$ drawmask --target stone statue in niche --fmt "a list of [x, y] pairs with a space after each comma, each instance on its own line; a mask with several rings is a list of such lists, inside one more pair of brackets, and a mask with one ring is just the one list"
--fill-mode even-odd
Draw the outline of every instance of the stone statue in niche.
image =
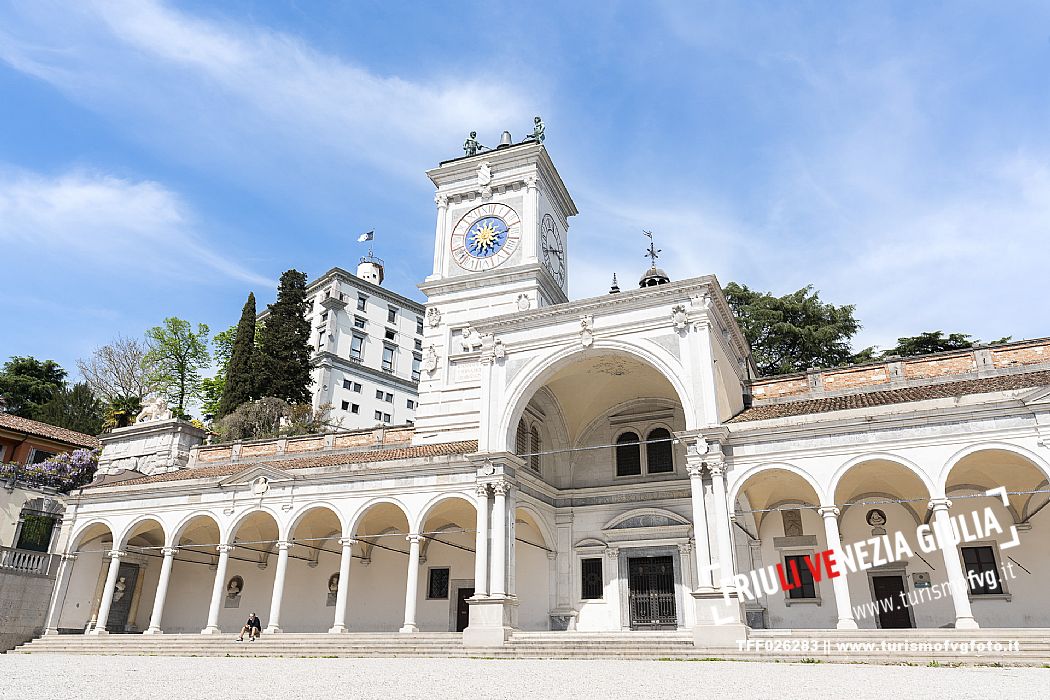
[[881, 509], [870, 509], [866, 516], [866, 522], [873, 527], [871, 531], [872, 535], [885, 535], [886, 533], [885, 525], [887, 521], [885, 514]]
[[242, 576], [232, 576], [226, 586], [226, 594], [224, 604], [224, 608], [229, 608], [234, 609], [239, 607], [244, 584]]
[[337, 593], [338, 595], [340, 576], [338, 572], [331, 575], [328, 580], [328, 587], [326, 607], [333, 607], [336, 605]]
[[113, 603], [115, 603], [120, 601], [126, 593], [127, 586], [126, 577], [120, 576], [114, 587]]
[[784, 528], [785, 537], [800, 537], [804, 535], [801, 515], [801, 511], [797, 509], [783, 510], [781, 512]]

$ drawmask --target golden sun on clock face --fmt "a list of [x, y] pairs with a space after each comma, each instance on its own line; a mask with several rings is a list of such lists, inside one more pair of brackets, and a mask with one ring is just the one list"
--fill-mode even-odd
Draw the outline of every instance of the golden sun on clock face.
[[496, 203], [481, 205], [465, 214], [456, 225], [451, 235], [451, 251], [453, 259], [461, 268], [472, 271], [482, 271], [494, 268], [506, 261], [519, 248], [521, 222], [517, 213], [508, 206]]

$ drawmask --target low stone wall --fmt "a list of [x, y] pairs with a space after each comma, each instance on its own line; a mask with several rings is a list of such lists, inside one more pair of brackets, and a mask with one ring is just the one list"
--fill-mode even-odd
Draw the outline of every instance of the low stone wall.
[[55, 581], [51, 577], [0, 570], [0, 652], [7, 651], [42, 634], [53, 587]]
[[231, 443], [194, 446], [190, 452], [188, 467], [194, 467], [233, 462], [263, 460], [291, 455], [297, 456], [320, 452], [362, 450], [409, 444], [412, 440], [414, 428], [410, 426], [394, 426], [312, 435], [264, 439]]

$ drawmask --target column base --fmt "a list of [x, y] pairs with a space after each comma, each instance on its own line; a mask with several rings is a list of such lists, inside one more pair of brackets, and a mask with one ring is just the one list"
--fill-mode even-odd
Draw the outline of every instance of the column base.
[[958, 617], [955, 622], [955, 629], [980, 629], [980, 626], [973, 617]]
[[850, 618], [851, 619], [839, 619], [836, 625], [836, 629], [847, 630], [859, 630], [858, 625], [854, 619]]
[[409, 634], [418, 633], [419, 631], [418, 626], [414, 625], [405, 625], [399, 629], [399, 633], [405, 634]]
[[218, 635], [222, 633], [220, 628], [217, 626], [209, 626], [202, 630], [201, 633], [203, 635]]
[[95, 628], [91, 630], [86, 634], [99, 636], [103, 635], [107, 635], [110, 633], [106, 629], [102, 628]]
[[49, 628], [44, 631], [44, 636], [49, 636], [58, 635], [60, 631], [56, 628]]
[[268, 634], [279, 634], [283, 633], [280, 627], [272, 625], [267, 627], [263, 631], [263, 633]]
[[516, 628], [518, 602], [516, 597], [508, 596], [491, 596], [482, 598], [471, 598], [467, 600], [469, 607], [469, 625], [463, 632], [463, 643], [465, 647], [496, 647], [505, 645]]
[[142, 633], [145, 635], [158, 635], [163, 634], [163, 631], [159, 628], [149, 628]]
[[750, 629], [744, 622], [743, 607], [736, 592], [725, 594], [719, 590], [704, 588], [691, 593], [694, 600], [697, 622], [693, 629], [693, 641], [695, 647], [722, 649], [729, 648], [738, 649], [740, 644], [748, 639]]
[[327, 633], [333, 634], [337, 634], [348, 633], [349, 629], [344, 625], [336, 625], [329, 629]]

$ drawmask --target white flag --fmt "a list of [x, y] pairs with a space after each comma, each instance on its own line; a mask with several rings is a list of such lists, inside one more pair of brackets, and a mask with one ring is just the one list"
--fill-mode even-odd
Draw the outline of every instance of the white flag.
[[360, 235], [357, 240], [357, 242], [363, 242], [370, 241], [374, 239], [374, 231], [370, 231]]

